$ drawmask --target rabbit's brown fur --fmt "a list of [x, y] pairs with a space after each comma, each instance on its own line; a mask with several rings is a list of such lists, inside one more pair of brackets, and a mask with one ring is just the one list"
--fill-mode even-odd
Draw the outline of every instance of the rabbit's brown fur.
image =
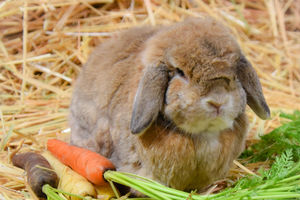
[[253, 68], [243, 55], [238, 45], [231, 35], [229, 30], [212, 18], [195, 18], [170, 26], [134, 28], [119, 34], [108, 40], [97, 47], [85, 65], [77, 81], [72, 99], [70, 119], [71, 131], [71, 143], [98, 152], [112, 160], [118, 170], [135, 173], [158, 181], [166, 185], [182, 190], [203, 189], [216, 180], [225, 176], [233, 161], [243, 150], [247, 129], [247, 119], [245, 113], [246, 102], [261, 118], [267, 118], [269, 114], [269, 109], [264, 99], [259, 81]]

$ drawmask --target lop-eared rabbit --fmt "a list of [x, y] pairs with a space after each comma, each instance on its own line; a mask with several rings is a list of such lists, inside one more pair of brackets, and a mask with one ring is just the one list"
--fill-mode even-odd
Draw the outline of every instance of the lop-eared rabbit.
[[71, 143], [99, 153], [109, 158], [116, 166], [117, 170], [134, 173], [157, 181], [171, 187], [185, 191], [196, 190], [201, 191], [211, 184], [215, 180], [223, 178], [229, 170], [234, 159], [239, 156], [244, 147], [247, 130], [247, 118], [245, 112], [246, 103], [261, 119], [269, 118], [270, 112], [263, 95], [261, 85], [254, 69], [243, 54], [238, 44], [228, 29], [219, 22], [209, 17], [189, 19], [169, 26], [149, 27], [140, 27], [121, 32], [103, 43], [94, 50], [81, 72], [75, 85], [70, 111]]

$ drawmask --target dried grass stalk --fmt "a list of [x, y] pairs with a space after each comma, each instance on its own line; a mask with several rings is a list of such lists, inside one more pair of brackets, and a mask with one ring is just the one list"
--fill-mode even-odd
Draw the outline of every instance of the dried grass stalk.
[[[94, 47], [117, 31], [140, 25], [168, 24], [182, 20], [188, 17], [197, 17], [205, 15], [211, 15], [230, 27], [260, 76], [266, 98], [272, 110], [273, 119], [263, 122], [249, 110], [250, 124], [249, 142], [253, 141], [260, 134], [270, 131], [281, 123], [278, 111], [291, 111], [300, 108], [300, 42], [300, 0], [267, 0], [263, 1], [257, 0], [246, 1], [242, 0], [206, 1], [194, 0], [168, 1], [148, 0], [135, 0], [130, 1], [122, 0], [53, 0], [49, 1], [31, 0], [5, 0], [0, 3], [0, 115], [1, 119], [0, 128], [0, 198], [13, 199], [34, 199], [24, 179], [23, 171], [11, 166], [9, 157], [17, 151], [36, 150], [42, 151], [48, 138], [56, 137], [67, 140], [69, 136], [67, 121], [68, 107], [72, 90], [72, 84], [76, 78], [83, 64]], [[246, 174], [240, 168], [233, 168], [233, 175]], [[255, 171], [256, 167], [247, 165], [247, 169]]]

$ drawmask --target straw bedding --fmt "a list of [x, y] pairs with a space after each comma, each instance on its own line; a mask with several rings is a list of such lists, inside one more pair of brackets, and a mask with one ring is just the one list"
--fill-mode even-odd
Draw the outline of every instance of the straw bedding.
[[[0, 199], [35, 199], [24, 178], [23, 170], [13, 167], [9, 159], [15, 152], [31, 150], [43, 151], [48, 138], [56, 137], [63, 140], [68, 140], [69, 132], [67, 119], [70, 100], [72, 92], [72, 86], [82, 66], [95, 46], [111, 36], [114, 32], [136, 26], [143, 25], [169, 24], [192, 16], [211, 15], [230, 27], [245, 53], [256, 69], [260, 77], [266, 99], [272, 111], [272, 119], [267, 121], [260, 120], [249, 109], [250, 124], [249, 143], [254, 141], [259, 134], [266, 133], [280, 124], [279, 111], [290, 111], [300, 109], [300, 0], [212, 0], [208, 1], [194, 0], [176, 0], [172, 1], [144, 0], [117, 0], [6, 0], [0, 2], [0, 119]], [[242, 169], [235, 166], [231, 174], [235, 177], [246, 172]], [[254, 170], [259, 164], [247, 166], [249, 170]]]

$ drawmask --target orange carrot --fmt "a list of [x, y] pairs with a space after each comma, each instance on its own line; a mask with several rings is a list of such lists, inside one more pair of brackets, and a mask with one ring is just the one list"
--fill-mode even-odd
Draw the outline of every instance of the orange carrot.
[[47, 149], [64, 164], [69, 166], [75, 171], [86, 178], [93, 183], [97, 185], [103, 185], [107, 184], [103, 176], [104, 172], [107, 170], [115, 170], [115, 166], [108, 159], [103, 156], [99, 154], [86, 149], [70, 145], [62, 141], [55, 139], [49, 139], [47, 143]]

